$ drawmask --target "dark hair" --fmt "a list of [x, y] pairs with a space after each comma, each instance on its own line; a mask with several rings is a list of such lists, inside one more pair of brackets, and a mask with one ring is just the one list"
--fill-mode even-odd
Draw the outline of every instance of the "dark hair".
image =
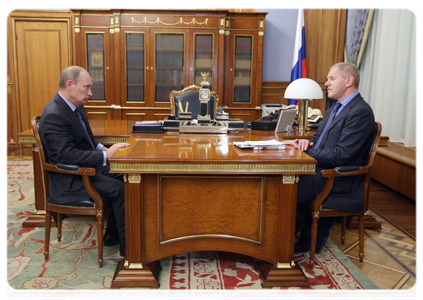
[[87, 71], [83, 68], [78, 66], [71, 66], [62, 71], [60, 78], [59, 85], [60, 89], [64, 89], [66, 86], [66, 82], [69, 80], [74, 81], [72, 82], [77, 83], [80, 79], [80, 75], [82, 71]]

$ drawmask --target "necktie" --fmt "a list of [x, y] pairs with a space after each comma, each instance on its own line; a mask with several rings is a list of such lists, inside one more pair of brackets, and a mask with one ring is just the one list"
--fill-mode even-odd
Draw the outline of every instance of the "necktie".
[[325, 126], [316, 143], [313, 148], [317, 150], [328, 128], [332, 122], [335, 117], [337, 112], [341, 106], [341, 102], [337, 102], [329, 117], [329, 118]]
[[95, 148], [92, 141], [91, 140], [89, 134], [88, 136], [88, 132], [85, 124], [83, 121], [81, 113], [78, 107], [76, 107], [76, 109], [74, 111], [78, 118], [87, 135], [88, 138], [94, 150]]

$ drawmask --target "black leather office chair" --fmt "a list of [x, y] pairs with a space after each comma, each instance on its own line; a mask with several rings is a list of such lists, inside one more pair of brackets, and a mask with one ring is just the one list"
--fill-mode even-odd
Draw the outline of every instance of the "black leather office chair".
[[[56, 224], [57, 222], [57, 235], [59, 243], [61, 239], [62, 219], [62, 214], [81, 215], [92, 215], [97, 217], [98, 259], [99, 266], [101, 269], [103, 262], [103, 203], [102, 198], [99, 193], [95, 190], [90, 180], [90, 176], [94, 176], [97, 169], [59, 164], [55, 165], [47, 163], [41, 139], [39, 133], [38, 124], [41, 116], [37, 116], [32, 118], [31, 122], [38, 150], [44, 186], [44, 194], [46, 205], [45, 228], [45, 253], [44, 251], [45, 260], [47, 260], [49, 256], [49, 247], [51, 224], [52, 213], [57, 215]], [[93, 199], [80, 201], [76, 199], [72, 206], [66, 205], [54, 204], [55, 201], [49, 197], [49, 186], [48, 173], [53, 172], [77, 175], [82, 176], [85, 188]]]
[[[175, 90], [170, 93], [171, 114], [177, 118], [179, 117], [179, 110], [176, 106], [181, 102], [184, 112], [188, 103], [188, 112], [192, 112], [192, 119], [197, 119], [198, 114], [203, 115], [207, 112], [199, 110], [201, 109], [199, 98], [199, 94], [200, 86], [192, 85], [178, 91]], [[219, 100], [219, 96], [214, 91], [210, 91], [210, 100], [208, 104], [208, 110], [207, 114], [209, 114], [211, 119], [215, 119], [216, 114]]]
[[[312, 205], [303, 205], [299, 207], [312, 217], [311, 241], [310, 254], [310, 267], [314, 268], [314, 261], [318, 228], [318, 222], [320, 218], [327, 217], [342, 217], [341, 241], [344, 245], [345, 241], [346, 221], [348, 216], [354, 216], [358, 215], [359, 231], [359, 259], [361, 263], [364, 258], [364, 216], [368, 209], [369, 203], [369, 187], [373, 162], [375, 158], [381, 134], [382, 127], [380, 123], [376, 122], [373, 128], [371, 129], [374, 135], [374, 139], [369, 151], [367, 166], [357, 166], [339, 167], [332, 169], [326, 169], [321, 171], [321, 175], [327, 179], [322, 191], [315, 198]], [[339, 177], [354, 176], [358, 175], [364, 175], [364, 191], [365, 211], [357, 213], [333, 209], [322, 208], [322, 204], [331, 191], [335, 178]]]

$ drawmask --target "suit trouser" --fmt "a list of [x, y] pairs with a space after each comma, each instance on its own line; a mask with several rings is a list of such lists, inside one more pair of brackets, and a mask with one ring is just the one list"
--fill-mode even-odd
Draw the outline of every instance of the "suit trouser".
[[99, 172], [90, 179], [94, 187], [103, 198], [104, 204], [110, 204], [111, 208], [109, 213], [106, 230], [106, 234], [114, 235], [118, 232], [121, 245], [121, 251], [125, 246], [125, 195], [123, 178], [123, 174], [119, 174], [109, 173], [111, 167], [107, 166], [102, 169], [102, 173], [100, 176]]

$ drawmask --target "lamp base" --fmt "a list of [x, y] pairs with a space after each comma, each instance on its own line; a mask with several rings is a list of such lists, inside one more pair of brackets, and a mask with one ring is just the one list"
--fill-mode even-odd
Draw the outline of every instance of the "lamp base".
[[299, 99], [298, 116], [298, 131], [300, 132], [304, 132], [311, 129], [307, 127], [308, 116], [308, 104], [309, 100], [307, 99]]

